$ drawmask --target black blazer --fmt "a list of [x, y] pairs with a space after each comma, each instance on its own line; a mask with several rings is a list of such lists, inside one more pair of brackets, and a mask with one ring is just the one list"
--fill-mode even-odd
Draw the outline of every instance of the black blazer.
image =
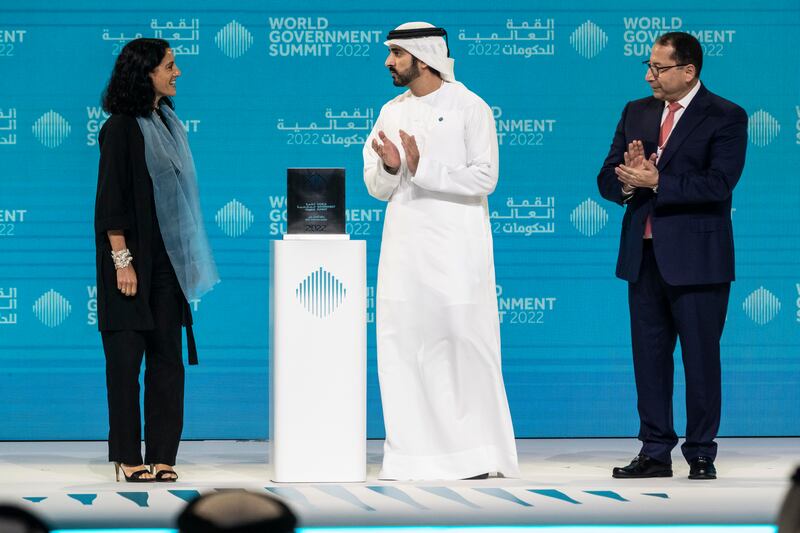
[[621, 185], [614, 171], [615, 167], [624, 161], [623, 155], [632, 140], [642, 140], [647, 157], [656, 151], [664, 102], [651, 97], [629, 102], [623, 111], [610, 149], [597, 178], [599, 191], [603, 197], [626, 207], [622, 226], [616, 276], [631, 282], [638, 280], [642, 254], [644, 225], [648, 214], [652, 214], [653, 247], [660, 272], [667, 283], [674, 285], [690, 285], [729, 282], [735, 279], [733, 234], [730, 214], [732, 193], [742, 173], [747, 145], [747, 114], [741, 107], [712, 93], [702, 86], [677, 123], [657, 164], [659, 172], [658, 193], [646, 188], [638, 188], [627, 203], [623, 202]]
[[[155, 211], [152, 181], [146, 165], [143, 136], [135, 117], [114, 114], [106, 122], [99, 133], [100, 156], [95, 211], [95, 232], [96, 248], [98, 327], [102, 331], [125, 330], [147, 330], [155, 328], [149, 299], [151, 294], [153, 245], [155, 234], [160, 231]], [[111, 249], [107, 234], [107, 230], [124, 230], [127, 245], [134, 258], [133, 265], [137, 275], [138, 288], [136, 297], [125, 297], [117, 288], [116, 273], [110, 253]], [[184, 326], [192, 325], [192, 317], [187, 303], [181, 294], [184, 309], [178, 313]]]

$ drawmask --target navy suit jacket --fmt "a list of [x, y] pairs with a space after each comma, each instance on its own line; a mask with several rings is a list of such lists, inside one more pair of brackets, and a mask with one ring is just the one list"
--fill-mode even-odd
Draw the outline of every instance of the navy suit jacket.
[[648, 188], [637, 188], [632, 198], [626, 203], [623, 199], [621, 184], [613, 169], [623, 162], [628, 143], [641, 139], [647, 156], [656, 151], [664, 102], [651, 97], [629, 102], [622, 113], [610, 150], [597, 179], [600, 194], [605, 198], [626, 207], [622, 227], [616, 275], [630, 282], [638, 280], [641, 262], [645, 222], [648, 215], [652, 215], [653, 246], [658, 266], [664, 280], [671, 285], [691, 285], [730, 282], [734, 280], [734, 248], [731, 219], [731, 205], [732, 193], [742, 173], [747, 145], [747, 114], [741, 107], [712, 93], [702, 86], [677, 123], [657, 164], [659, 179], [657, 194]]

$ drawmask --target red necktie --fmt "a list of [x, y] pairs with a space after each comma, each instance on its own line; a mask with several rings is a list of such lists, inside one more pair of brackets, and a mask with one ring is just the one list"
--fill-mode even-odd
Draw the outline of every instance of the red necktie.
[[[675, 114], [682, 106], [679, 102], [673, 102], [668, 104], [668, 112], [666, 117], [661, 126], [659, 138], [659, 152], [663, 152], [665, 145], [668, 140], [674, 124]], [[648, 215], [645, 225], [644, 238], [652, 238], [651, 215]]]

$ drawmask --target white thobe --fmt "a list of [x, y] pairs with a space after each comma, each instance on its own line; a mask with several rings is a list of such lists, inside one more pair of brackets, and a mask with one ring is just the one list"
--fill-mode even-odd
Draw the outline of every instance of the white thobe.
[[[386, 434], [381, 479], [459, 479], [497, 471], [510, 478], [519, 476], [513, 429], [501, 371], [500, 336], [491, 233], [487, 197], [495, 188], [498, 177], [498, 144], [492, 111], [482, 99], [456, 81], [420, 98], [407, 91], [384, 105], [364, 149], [364, 180], [372, 197], [388, 200], [378, 270], [377, 303], [377, 335], [378, 369]], [[397, 175], [388, 174], [370, 143], [382, 130], [400, 150], [402, 163]], [[400, 129], [414, 136], [421, 155], [415, 175], [410, 174], [399, 136]]]

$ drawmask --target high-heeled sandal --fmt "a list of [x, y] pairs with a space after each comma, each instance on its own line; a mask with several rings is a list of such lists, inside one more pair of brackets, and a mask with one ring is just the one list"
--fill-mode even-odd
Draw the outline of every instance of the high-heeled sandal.
[[155, 478], [142, 478], [143, 475], [151, 473], [145, 468], [134, 471], [130, 475], [126, 473], [120, 462], [114, 462], [116, 479], [116, 483], [120, 481], [120, 470], [122, 470], [123, 475], [126, 482], [142, 483], [147, 482], [153, 482]]
[[154, 473], [154, 481], [159, 482], [176, 482], [179, 476], [173, 469], [162, 469], [155, 472], [155, 465], [151, 463], [150, 468], [150, 473]]

